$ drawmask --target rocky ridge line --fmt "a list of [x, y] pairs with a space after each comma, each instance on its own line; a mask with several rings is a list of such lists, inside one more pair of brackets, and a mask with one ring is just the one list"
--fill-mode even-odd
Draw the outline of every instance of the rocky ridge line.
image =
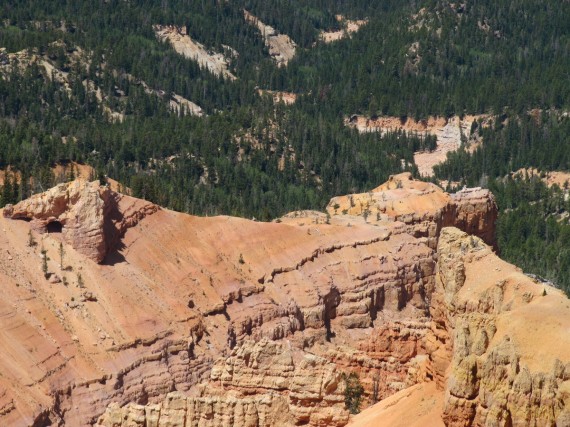
[[[112, 191], [106, 186], [102, 186], [97, 182], [90, 182], [79, 179], [72, 182], [60, 184], [43, 193], [35, 195], [14, 205], [7, 205], [3, 211], [4, 217], [29, 221], [32, 229], [41, 234], [52, 232], [61, 232], [64, 241], [71, 245], [75, 250], [96, 262], [102, 262], [107, 254], [124, 234], [128, 228], [135, 226], [143, 218], [156, 212], [160, 208], [153, 204], [124, 196]], [[130, 205], [121, 212], [119, 204], [123, 198], [131, 200]]]
[[[8, 381], [0, 379], [1, 420], [20, 426], [24, 412], [38, 423], [56, 422], [71, 425], [155, 426], [216, 425], [345, 425], [349, 420], [343, 399], [342, 372], [358, 372], [364, 386], [366, 405], [375, 396], [381, 400], [427, 381], [448, 392], [440, 417], [456, 426], [474, 419], [484, 424], [502, 418], [521, 419], [509, 402], [516, 397], [501, 398], [511, 384], [497, 370], [487, 369], [492, 360], [503, 360], [496, 342], [505, 324], [515, 325], [516, 319], [507, 318], [520, 307], [540, 308], [542, 301], [560, 303], [555, 294], [540, 298], [535, 284], [520, 273], [511, 281], [511, 267], [499, 260], [480, 239], [443, 227], [449, 221], [492, 242], [492, 229], [495, 216], [493, 196], [481, 189], [465, 190], [454, 196], [402, 174], [370, 193], [331, 200], [329, 216], [308, 212], [285, 216], [280, 223], [260, 223], [229, 217], [197, 218], [157, 208], [149, 203], [108, 191], [111, 209], [104, 209], [104, 222], [121, 237], [111, 243], [109, 264], [84, 263], [85, 256], [69, 250], [70, 264], [81, 270], [93, 299], [69, 304], [69, 296], [85, 291], [59, 285], [46, 285], [30, 258], [36, 255], [22, 241], [32, 224], [0, 218], [6, 232], [0, 243], [0, 273], [6, 277], [6, 317], [0, 318], [0, 326], [14, 338], [1, 366]], [[534, 381], [557, 386], [532, 385], [543, 397], [555, 389], [553, 401], [540, 397], [540, 404], [550, 408], [545, 415], [537, 412], [534, 402], [524, 412], [538, 421], [563, 419], [565, 412], [565, 370], [543, 375], [530, 363], [517, 333], [508, 333], [513, 349], [508, 364], [518, 357], [518, 372], [527, 369]], [[32, 337], [37, 353], [18, 353], [20, 333]], [[41, 237], [48, 250], [58, 246], [58, 232]], [[487, 271], [492, 283], [488, 291], [473, 267]], [[379, 209], [381, 218], [362, 217], [365, 209]], [[30, 380], [12, 367], [22, 366], [34, 373]], [[480, 290], [465, 300], [463, 294], [475, 287]], [[508, 279], [501, 287], [492, 284], [504, 276]], [[340, 202], [352, 213], [338, 213]], [[564, 354], [556, 356], [564, 366]], [[30, 354], [29, 363], [20, 354]], [[23, 389], [30, 397], [23, 401]]]
[[[566, 391], [570, 381], [570, 360], [565, 352], [570, 342], [565, 332], [570, 313], [566, 296], [554, 288], [545, 289], [505, 262], [496, 257], [481, 240], [453, 228], [447, 228], [442, 231], [438, 252], [439, 259], [435, 293], [432, 302], [432, 332], [428, 340], [431, 371], [437, 383], [445, 392], [442, 418], [446, 426], [483, 425], [517, 426], [530, 425], [568, 425], [570, 418], [570, 394]], [[562, 315], [566, 323], [557, 321], [550, 316]], [[486, 269], [487, 274], [481, 275], [481, 268]], [[557, 348], [552, 348], [553, 340]]]

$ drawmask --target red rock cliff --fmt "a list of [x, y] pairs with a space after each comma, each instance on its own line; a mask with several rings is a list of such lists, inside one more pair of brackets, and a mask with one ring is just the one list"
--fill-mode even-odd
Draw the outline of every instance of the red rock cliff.
[[[176, 425], [345, 425], [350, 419], [344, 407], [342, 372], [358, 372], [365, 388], [365, 405], [374, 399], [383, 399], [420, 382], [434, 380], [442, 389], [447, 387], [447, 369], [453, 365], [455, 320], [449, 289], [466, 287], [442, 282], [444, 265], [436, 277], [436, 247], [439, 233], [448, 221], [491, 240], [495, 214], [493, 198], [481, 189], [453, 197], [430, 185], [396, 176], [372, 196], [380, 214], [373, 222], [360, 216], [296, 212], [281, 219], [279, 223], [259, 223], [231, 217], [199, 218], [168, 211], [92, 184], [69, 184], [5, 210], [5, 217], [31, 219], [30, 223], [0, 218], [4, 232], [0, 239], [0, 272], [5, 284], [5, 296], [0, 305], [3, 348], [7, 349], [0, 365], [0, 420], [11, 425], [45, 424], [125, 426]], [[59, 221], [64, 229], [72, 226], [78, 206], [97, 206], [102, 201], [100, 221], [106, 256], [102, 265], [65, 233], [34, 234], [48, 252], [48, 269], [66, 279], [57, 284], [47, 283], [40, 270], [39, 248], [26, 246], [30, 226], [39, 231], [50, 221]], [[445, 420], [461, 419], [457, 409], [468, 404], [450, 397], [445, 406]], [[63, 270], [55, 260], [60, 241], [67, 243]], [[54, 194], [64, 199], [51, 209], [48, 200], [59, 200]], [[79, 196], [78, 200], [65, 196], [66, 190]], [[458, 391], [454, 398], [470, 400]]]

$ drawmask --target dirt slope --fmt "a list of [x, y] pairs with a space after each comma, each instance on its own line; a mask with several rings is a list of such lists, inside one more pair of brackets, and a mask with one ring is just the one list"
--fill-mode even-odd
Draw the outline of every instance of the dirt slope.
[[158, 39], [169, 42], [177, 53], [190, 59], [196, 60], [201, 66], [207, 69], [214, 74], [235, 80], [236, 76], [231, 73], [228, 69], [228, 62], [224, 55], [217, 53], [211, 53], [201, 44], [193, 40], [188, 36], [186, 27], [181, 28], [173, 26], [166, 26], [156, 25], [153, 27]]
[[441, 415], [444, 397], [442, 390], [438, 390], [434, 382], [414, 385], [385, 399], [381, 402], [365, 410], [351, 419], [348, 425], [350, 427], [443, 427], [444, 425]]
[[322, 41], [326, 43], [331, 43], [342, 39], [349, 36], [353, 33], [357, 32], [360, 28], [368, 23], [368, 19], [356, 20], [349, 20], [345, 19], [342, 15], [337, 15], [336, 20], [341, 24], [343, 28], [339, 30], [335, 31], [322, 31], [319, 36]]
[[284, 66], [294, 57], [296, 50], [296, 44], [288, 35], [278, 33], [277, 30], [261, 21], [255, 16], [246, 10], [244, 10], [244, 19], [250, 24], [258, 28], [264, 40], [265, 45], [268, 47], [270, 55], [279, 67]]

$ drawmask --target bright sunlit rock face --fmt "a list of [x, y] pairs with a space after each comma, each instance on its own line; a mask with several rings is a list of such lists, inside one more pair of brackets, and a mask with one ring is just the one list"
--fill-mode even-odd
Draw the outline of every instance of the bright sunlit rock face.
[[[370, 193], [332, 199], [327, 214], [312, 211], [294, 212], [270, 224], [223, 216], [204, 219], [170, 211], [83, 180], [64, 184], [4, 210], [0, 243], [0, 273], [3, 289], [0, 343], [6, 350], [1, 362], [0, 418], [6, 425], [58, 422], [67, 425], [193, 425], [208, 418], [210, 425], [346, 425], [352, 419], [345, 407], [343, 373], [357, 372], [364, 389], [362, 406], [402, 393], [434, 395], [435, 419], [454, 425], [474, 421], [482, 425], [495, 419], [534, 420], [538, 423], [564, 419], [566, 350], [570, 347], [562, 331], [569, 317], [566, 297], [558, 291], [535, 284], [514, 267], [500, 260], [483, 240], [493, 243], [496, 208], [491, 194], [479, 188], [449, 195], [434, 185], [419, 182], [404, 174], [395, 176]], [[62, 280], [51, 284], [42, 273], [41, 248], [46, 251], [48, 272]], [[84, 250], [94, 236], [102, 236], [103, 253]], [[62, 233], [43, 233], [54, 220], [62, 224]], [[540, 400], [525, 400], [533, 383], [530, 393], [540, 389]], [[482, 237], [470, 236], [451, 225]]]

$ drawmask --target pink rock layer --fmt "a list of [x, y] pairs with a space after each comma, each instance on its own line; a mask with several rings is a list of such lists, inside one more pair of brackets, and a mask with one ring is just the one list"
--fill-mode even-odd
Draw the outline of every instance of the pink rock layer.
[[[528, 400], [523, 414], [539, 422], [565, 417], [564, 370], [535, 379], [541, 370], [522, 356], [536, 351], [532, 341], [517, 341], [522, 332], [508, 332], [510, 345], [497, 336], [503, 321], [510, 327], [522, 322], [519, 317], [493, 318], [495, 311], [510, 313], [511, 281], [488, 290], [479, 282], [484, 276], [496, 281], [515, 268], [499, 260], [482, 240], [443, 226], [456, 225], [492, 243], [496, 209], [491, 195], [483, 190], [466, 191], [454, 196], [402, 174], [372, 193], [380, 216], [372, 221], [356, 212], [333, 215], [305, 212], [293, 213], [271, 224], [228, 217], [199, 218], [161, 209], [149, 203], [116, 193], [95, 183], [73, 182], [5, 210], [0, 239], [0, 275], [3, 285], [0, 322], [3, 357], [0, 361], [0, 425], [46, 424], [123, 426], [282, 425], [346, 425], [351, 419], [344, 405], [343, 373], [358, 372], [365, 389], [363, 405], [392, 396], [422, 382], [432, 383], [447, 395], [438, 416], [449, 423], [488, 422], [522, 416], [512, 408], [521, 407], [526, 392], [508, 394], [509, 380], [527, 368], [531, 386], [541, 394]], [[549, 290], [547, 297], [538, 298], [537, 285], [518, 272], [515, 283], [530, 307], [536, 301], [566, 301], [558, 292]], [[49, 274], [61, 277], [61, 283], [51, 283], [43, 276], [40, 246], [46, 250]], [[556, 338], [562, 350], [542, 359], [559, 359], [564, 366], [566, 341]], [[62, 233], [37, 234], [55, 220], [62, 224]], [[28, 246], [30, 228], [38, 246]], [[471, 288], [478, 290], [465, 300], [459, 298]], [[85, 227], [76, 215], [98, 225]], [[59, 255], [60, 241], [65, 245], [64, 260]], [[555, 321], [570, 318], [561, 311]], [[479, 274], [472, 272], [470, 265], [479, 265]], [[6, 218], [30, 218], [30, 223]], [[332, 199], [329, 210], [339, 210]], [[485, 262], [500, 270], [484, 268]]]

